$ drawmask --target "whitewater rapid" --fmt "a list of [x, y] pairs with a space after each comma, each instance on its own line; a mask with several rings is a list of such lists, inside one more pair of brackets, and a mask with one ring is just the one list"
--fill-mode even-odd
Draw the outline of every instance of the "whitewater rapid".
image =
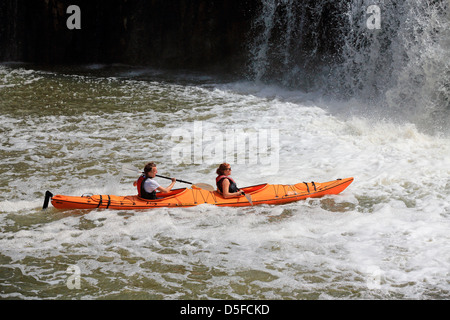
[[[155, 74], [153, 70], [128, 68], [99, 76], [93, 68], [73, 74], [1, 65], [1, 130], [0, 269], [2, 298], [88, 298], [239, 299], [309, 299], [376, 298], [393, 299], [449, 298], [450, 294], [448, 279], [450, 257], [448, 230], [450, 226], [450, 139], [443, 134], [431, 135], [420, 130], [412, 123], [373, 118], [356, 105], [344, 113], [340, 103], [273, 86], [239, 81], [218, 81], [210, 77], [184, 74], [176, 78]], [[225, 137], [227, 130], [264, 133], [276, 130], [279, 139], [270, 141], [266, 153], [277, 149], [277, 157], [251, 164], [251, 154], [262, 149], [247, 149], [242, 163], [237, 163], [238, 145], [230, 162], [239, 187], [264, 182], [290, 184], [305, 181], [322, 181], [353, 176], [356, 180], [341, 195], [277, 206], [260, 206], [243, 209], [203, 206], [187, 209], [160, 209], [136, 212], [103, 210], [79, 211], [41, 210], [45, 190], [68, 195], [95, 194], [134, 194], [133, 177], [120, 172], [125, 163], [141, 168], [149, 159], [157, 162], [161, 173], [189, 181], [214, 184], [216, 164], [208, 162], [207, 152], [203, 162], [176, 164], [171, 151], [180, 145], [174, 134], [181, 131], [194, 137], [197, 124], [202, 124], [202, 138], [211, 133]], [[80, 271], [81, 289], [68, 289], [69, 268], [74, 266]], [[202, 147], [212, 146], [204, 139]]]

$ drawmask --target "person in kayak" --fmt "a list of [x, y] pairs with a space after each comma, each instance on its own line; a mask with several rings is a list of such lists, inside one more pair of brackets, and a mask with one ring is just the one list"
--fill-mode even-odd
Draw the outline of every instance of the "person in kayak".
[[216, 171], [217, 174], [216, 183], [218, 191], [222, 194], [224, 198], [228, 198], [240, 196], [245, 195], [243, 191], [240, 190], [234, 180], [230, 177], [231, 173], [231, 166], [227, 163], [222, 163]]
[[156, 199], [156, 191], [164, 193], [168, 193], [173, 187], [175, 185], [176, 179], [172, 177], [172, 182], [169, 186], [165, 188], [159, 185], [159, 183], [153, 179], [157, 173], [157, 168], [155, 163], [150, 162], [145, 165], [144, 169], [144, 173], [132, 184], [137, 187], [138, 196], [142, 198], [152, 200]]

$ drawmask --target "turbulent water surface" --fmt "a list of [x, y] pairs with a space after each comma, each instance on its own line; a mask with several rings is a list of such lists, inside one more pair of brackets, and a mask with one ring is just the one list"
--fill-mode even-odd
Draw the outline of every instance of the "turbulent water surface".
[[[91, 65], [73, 70], [62, 68], [44, 71], [29, 66], [3, 65], [0, 69], [1, 176], [0, 183], [0, 295], [2, 299], [71, 298], [241, 299], [450, 298], [450, 251], [448, 247], [450, 222], [450, 140], [446, 135], [422, 133], [414, 124], [373, 118], [365, 114], [357, 103], [343, 107], [338, 102], [320, 100], [302, 93], [250, 82], [221, 81], [209, 76], [189, 73], [176, 75], [152, 70], [118, 66]], [[194, 182], [214, 184], [215, 168], [227, 156], [239, 186], [268, 182], [289, 184], [305, 181], [323, 181], [352, 176], [356, 181], [340, 195], [277, 206], [261, 206], [245, 208], [218, 208], [207, 205], [186, 209], [160, 209], [144, 211], [72, 210], [41, 209], [45, 190], [67, 195], [96, 194], [136, 194], [132, 182], [137, 177], [122, 174], [123, 163], [141, 168], [149, 159], [158, 162], [159, 173]], [[268, 148], [245, 146], [245, 157], [239, 153], [238, 142], [220, 156], [211, 148], [212, 134], [216, 145], [229, 134], [249, 142], [249, 130], [267, 138]], [[178, 151], [182, 137], [201, 149], [189, 148], [181, 159]], [[270, 140], [271, 132], [278, 132], [278, 139]]]
[[[241, 77], [158, 70], [121, 64], [47, 67], [16, 63], [0, 64], [0, 299], [450, 299], [450, 236], [450, 13], [448, 0], [377, 1], [378, 10], [367, 11], [374, 1], [317, 1], [307, 6], [291, 0], [261, 0], [261, 12], [257, 12], [248, 43], [248, 68]], [[230, 162], [238, 187], [266, 183], [290, 184], [352, 177], [356, 180], [340, 195], [276, 206], [265, 205], [245, 208], [219, 208], [205, 204], [197, 207], [135, 211], [42, 209], [45, 191], [68, 195], [99, 194], [131, 195], [137, 193], [132, 184], [137, 177], [121, 171], [123, 164], [140, 169], [149, 161], [156, 161], [160, 174], [198, 183], [214, 184], [216, 167], [223, 161]], [[159, 183], [168, 185], [170, 181], [159, 179]], [[190, 186], [177, 182], [177, 188]], [[329, 48], [331, 36], [335, 49]]]

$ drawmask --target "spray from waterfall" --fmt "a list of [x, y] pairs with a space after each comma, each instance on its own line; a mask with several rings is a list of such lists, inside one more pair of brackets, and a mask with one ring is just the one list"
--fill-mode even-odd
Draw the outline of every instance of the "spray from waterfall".
[[[253, 36], [250, 42], [250, 54], [249, 73], [255, 81], [275, 83], [299, 90], [321, 92], [326, 95], [344, 100], [355, 99], [367, 106], [380, 108], [389, 115], [446, 132], [450, 118], [450, 2], [446, 0], [421, 0], [399, 1], [369, 0], [334, 1], [326, 0], [305, 1], [285, 0], [261, 0], [261, 11], [253, 23]], [[378, 21], [374, 21], [376, 13]]]

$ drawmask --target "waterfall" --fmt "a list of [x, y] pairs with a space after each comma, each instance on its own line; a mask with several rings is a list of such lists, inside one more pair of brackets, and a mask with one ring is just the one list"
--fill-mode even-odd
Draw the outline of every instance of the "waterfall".
[[380, 5], [382, 27], [378, 30], [368, 30], [364, 24], [366, 17], [363, 10], [374, 1], [352, 1], [348, 8], [348, 15], [352, 18], [357, 17], [351, 23], [350, 33], [344, 37], [344, 46], [342, 52], [342, 63], [335, 67], [337, 77], [344, 87], [339, 89], [363, 99], [383, 103], [394, 112], [417, 122], [431, 118], [443, 125], [442, 116], [447, 117], [450, 109], [450, 6], [448, 1], [412, 0], [401, 2], [384, 2]]
[[250, 41], [250, 57], [249, 72], [255, 80], [260, 81], [269, 80], [276, 80], [287, 86], [299, 83], [307, 88], [312, 83], [308, 73], [316, 73], [317, 62], [325, 58], [322, 54], [329, 46], [333, 46], [333, 40], [329, 43], [322, 41], [331, 30], [333, 26], [323, 24], [328, 14], [327, 10], [333, 9], [332, 1], [309, 1], [301, 2], [294, 0], [262, 0], [260, 12], [254, 20], [252, 27], [254, 37]]
[[[335, 1], [325, 0], [308, 1], [282, 0], [261, 0], [261, 10], [252, 24], [253, 37], [250, 41], [250, 54], [249, 73], [255, 81], [274, 82], [293, 88], [309, 91], [320, 91], [328, 95], [346, 99], [357, 99], [369, 105], [379, 105], [395, 114], [417, 122], [432, 120], [435, 125], [444, 126], [449, 119], [450, 109], [450, 0], [420, 0], [398, 1], [368, 0]], [[373, 17], [370, 5], [379, 9], [379, 28], [370, 28], [369, 23]]]

